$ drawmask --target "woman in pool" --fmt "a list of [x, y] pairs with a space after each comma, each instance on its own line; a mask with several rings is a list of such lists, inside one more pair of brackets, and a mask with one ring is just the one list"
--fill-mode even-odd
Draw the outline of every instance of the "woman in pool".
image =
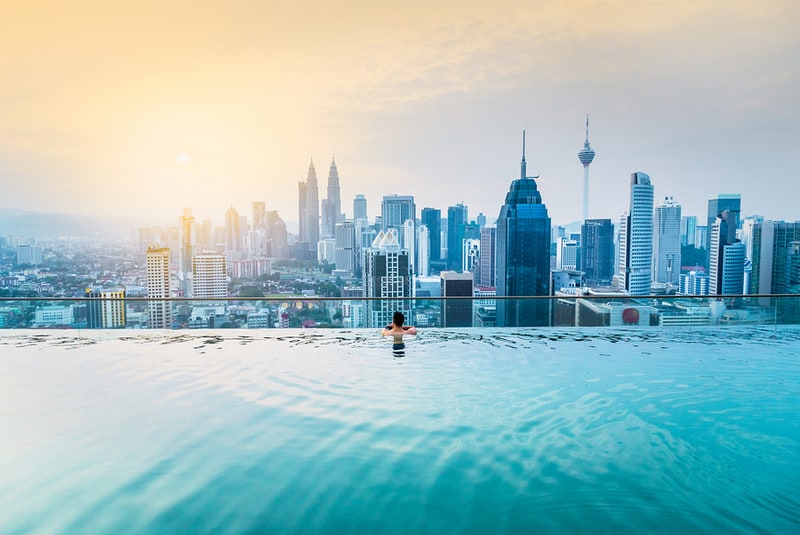
[[403, 312], [395, 311], [393, 315], [393, 323], [383, 328], [381, 334], [383, 336], [393, 336], [393, 351], [400, 351], [406, 348], [402, 339], [404, 335], [416, 335], [418, 330], [413, 326], [403, 326], [405, 319]]

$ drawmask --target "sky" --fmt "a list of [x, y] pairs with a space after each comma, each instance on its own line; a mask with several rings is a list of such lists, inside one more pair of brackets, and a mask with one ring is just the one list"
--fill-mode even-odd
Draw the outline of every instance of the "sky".
[[186, 206], [199, 218], [222, 224], [228, 206], [249, 215], [252, 201], [263, 201], [296, 229], [299, 180], [304, 180], [313, 156], [323, 199], [332, 156], [339, 170], [343, 211], [352, 218], [352, 197], [366, 194], [370, 218], [380, 213], [380, 198], [388, 194], [414, 195], [417, 209], [467, 204], [470, 218], [482, 213], [495, 220], [512, 179], [519, 177], [523, 129], [527, 131], [527, 174], [534, 175], [554, 224], [565, 224], [581, 218], [583, 171], [576, 154], [583, 146], [586, 113], [590, 115], [590, 142], [597, 155], [590, 169], [590, 217], [618, 219], [629, 205], [629, 175], [637, 170], [650, 174], [657, 200], [670, 195], [683, 206], [683, 214], [705, 218], [708, 197], [721, 193], [741, 193], [743, 215], [758, 214], [771, 219], [800, 220], [798, 173], [792, 157], [800, 141], [800, 31], [800, 2], [776, 0], [440, 2], [406, 1], [392, 7], [382, 1], [122, 2], [17, 2], [4, 7], [0, 33], [0, 208], [131, 218], [143, 224], [174, 223]]

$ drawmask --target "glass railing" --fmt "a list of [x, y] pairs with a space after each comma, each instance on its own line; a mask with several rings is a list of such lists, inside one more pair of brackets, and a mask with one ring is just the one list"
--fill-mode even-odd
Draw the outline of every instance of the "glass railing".
[[625, 297], [621, 296], [503, 297], [436, 297], [385, 299], [377, 298], [332, 298], [291, 295], [270, 298], [152, 299], [139, 297], [109, 298], [0, 298], [0, 328], [127, 329], [316, 328], [378, 328], [390, 323], [394, 310], [403, 311], [407, 323], [423, 327], [459, 328], [464, 327], [490, 328], [497, 327], [685, 327], [800, 324], [800, 295], [777, 295], [738, 295], [714, 297], [656, 296]]

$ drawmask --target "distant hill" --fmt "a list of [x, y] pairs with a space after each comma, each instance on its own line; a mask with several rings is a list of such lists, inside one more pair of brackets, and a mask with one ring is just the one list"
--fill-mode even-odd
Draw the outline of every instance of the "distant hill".
[[574, 221], [569, 223], [562, 225], [565, 229], [565, 232], [568, 237], [572, 233], [580, 233], [581, 231], [582, 221]]
[[37, 212], [27, 211], [11, 208], [0, 208], [0, 236], [11, 235], [22, 235], [36, 237], [50, 237], [69, 236], [115, 238], [126, 238], [130, 236], [132, 231], [137, 225], [135, 221], [124, 219], [109, 220], [109, 218], [71, 214]]

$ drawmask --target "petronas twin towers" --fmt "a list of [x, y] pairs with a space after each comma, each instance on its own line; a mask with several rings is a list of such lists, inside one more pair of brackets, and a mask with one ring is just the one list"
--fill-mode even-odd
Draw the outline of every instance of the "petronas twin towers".
[[340, 191], [338, 170], [334, 159], [332, 158], [328, 177], [327, 198], [321, 201], [321, 222], [320, 226], [320, 206], [317, 175], [312, 159], [310, 163], [306, 180], [299, 182], [299, 240], [308, 244], [308, 248], [315, 256], [320, 238], [330, 238], [334, 236], [336, 223], [342, 221]]

